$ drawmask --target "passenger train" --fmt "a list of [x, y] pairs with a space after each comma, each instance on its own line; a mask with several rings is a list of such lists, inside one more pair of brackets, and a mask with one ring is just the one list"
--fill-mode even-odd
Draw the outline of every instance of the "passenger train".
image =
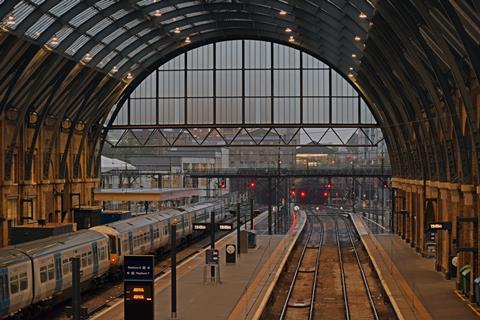
[[94, 284], [105, 281], [110, 274], [117, 273], [121, 269], [125, 255], [136, 255], [156, 253], [168, 249], [170, 224], [177, 223], [177, 241], [185, 241], [192, 237], [192, 223], [209, 221], [210, 213], [215, 211], [215, 219], [224, 219], [226, 214], [222, 202], [209, 202], [173, 209], [169, 209], [76, 232], [46, 238], [0, 249], [0, 318], [16, 315], [30, 316], [71, 296], [72, 274], [70, 258], [75, 257], [80, 258], [82, 288], [87, 288]]

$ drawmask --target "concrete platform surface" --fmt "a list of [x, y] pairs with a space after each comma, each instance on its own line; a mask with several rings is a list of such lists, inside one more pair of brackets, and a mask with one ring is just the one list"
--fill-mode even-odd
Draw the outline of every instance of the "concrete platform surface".
[[[288, 255], [291, 250], [300, 230], [303, 226], [306, 219], [304, 215], [300, 215], [295, 228], [292, 227], [286, 235], [263, 235], [260, 229], [257, 238], [257, 247], [242, 255], [237, 259], [237, 263], [228, 265], [225, 262], [225, 248], [227, 244], [236, 242], [236, 232], [217, 242], [216, 247], [220, 252], [220, 262], [221, 284], [204, 284], [205, 253], [199, 254], [191, 258], [187, 262], [177, 268], [177, 319], [196, 320], [254, 319], [259, 317], [260, 311], [267, 301], [268, 297]], [[170, 272], [155, 281], [155, 319], [171, 319], [170, 306], [171, 301]], [[118, 320], [123, 319], [123, 302], [102, 312], [92, 319]]]
[[383, 234], [371, 234], [365, 225], [361, 216], [353, 215], [353, 220], [376, 269], [380, 279], [400, 319], [414, 319], [457, 320], [476, 319], [480, 317], [454, 294], [455, 280], [445, 280], [441, 273], [434, 271], [434, 259], [427, 259], [422, 257], [403, 240], [399, 236], [387, 233]]

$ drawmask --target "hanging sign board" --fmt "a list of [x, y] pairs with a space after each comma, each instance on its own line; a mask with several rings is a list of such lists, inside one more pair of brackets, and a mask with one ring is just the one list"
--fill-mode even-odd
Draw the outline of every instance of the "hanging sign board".
[[428, 223], [428, 229], [432, 231], [443, 230], [452, 230], [452, 226], [451, 222], [432, 222]]
[[193, 223], [192, 226], [193, 226], [193, 230], [196, 231], [207, 231], [209, 228], [209, 224], [207, 223]]

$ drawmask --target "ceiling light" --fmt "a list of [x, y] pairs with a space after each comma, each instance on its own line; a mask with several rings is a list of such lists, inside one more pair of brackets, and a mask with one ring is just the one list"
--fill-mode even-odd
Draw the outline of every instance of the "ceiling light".
[[350, 67], [349, 70], [352, 71], [355, 69], [352, 67]]
[[285, 15], [288, 13], [286, 11], [282, 10], [278, 13], [281, 15]]
[[128, 73], [126, 77], [129, 81], [130, 80], [133, 79], [133, 75], [130, 73]]
[[160, 10], [155, 10], [154, 14], [153, 15], [157, 17], [160, 17], [162, 14]]
[[58, 37], [54, 35], [50, 40], [49, 43], [51, 46], [57, 46], [59, 43]]
[[290, 42], [294, 42], [295, 40], [293, 36], [290, 36], [288, 40]]
[[118, 67], [116, 66], [114, 66], [111, 71], [111, 73], [115, 73], [118, 72]]
[[367, 15], [364, 13], [362, 11], [359, 15], [359, 18], [362, 19], [367, 19]]
[[188, 44], [192, 42], [191, 41], [190, 37], [186, 37], [185, 42], [186, 43]]
[[361, 37], [358, 35], [357, 34], [354, 38], [355, 41], [361, 41]]
[[87, 63], [91, 61], [92, 59], [92, 55], [90, 53], [86, 53], [84, 57], [83, 56], [83, 60]]
[[179, 27], [175, 28], [175, 30], [173, 32], [177, 34], [179, 34], [181, 31]]
[[285, 29], [285, 32], [289, 33], [292, 32], [292, 29], [288, 27]]
[[16, 24], [16, 21], [14, 17], [15, 16], [9, 15], [7, 19], [6, 24], [8, 26], [12, 26]]
[[354, 74], [352, 73], [348, 73], [348, 77], [350, 78], [354, 78]]
[[357, 55], [356, 54], [352, 54], [351, 57], [355, 59], [356, 57], [357, 59]]

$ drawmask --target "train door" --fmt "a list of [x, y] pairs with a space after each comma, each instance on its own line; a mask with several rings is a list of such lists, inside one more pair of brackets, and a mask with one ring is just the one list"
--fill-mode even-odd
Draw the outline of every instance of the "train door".
[[5, 314], [7, 313], [10, 306], [9, 292], [8, 281], [8, 269], [4, 268], [0, 269], [0, 314]]
[[93, 242], [92, 244], [93, 262], [93, 275], [96, 276], [98, 275], [99, 269], [98, 249], [98, 247], [97, 242]]
[[150, 252], [153, 252], [154, 250], [154, 238], [153, 225], [150, 225], [149, 227], [150, 241], [151, 249], [150, 247]]
[[133, 254], [133, 236], [131, 231], [129, 232], [128, 233], [129, 249], [129, 253], [132, 254]]
[[182, 239], [185, 235], [185, 215], [181, 215], [181, 222], [182, 228], [181, 235]]
[[55, 255], [54, 253], [54, 257], [55, 277], [55, 287], [54, 292], [56, 293], [62, 290], [63, 285], [63, 281], [62, 264], [61, 253], [56, 253]]

